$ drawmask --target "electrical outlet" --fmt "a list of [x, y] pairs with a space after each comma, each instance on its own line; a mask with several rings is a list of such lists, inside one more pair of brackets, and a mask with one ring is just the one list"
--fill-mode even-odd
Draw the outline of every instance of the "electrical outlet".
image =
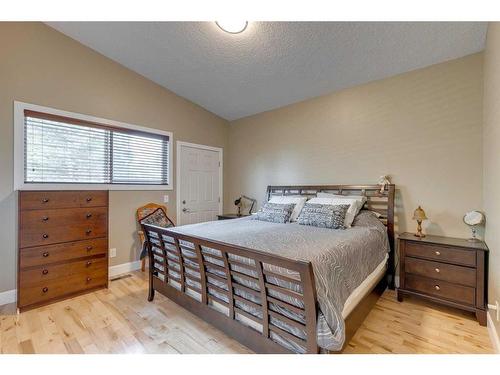
[[109, 257], [112, 258], [116, 257], [116, 248], [111, 248], [109, 251]]
[[169, 196], [168, 195], [164, 195], [163, 197], [163, 201], [164, 203], [168, 203], [169, 201]]

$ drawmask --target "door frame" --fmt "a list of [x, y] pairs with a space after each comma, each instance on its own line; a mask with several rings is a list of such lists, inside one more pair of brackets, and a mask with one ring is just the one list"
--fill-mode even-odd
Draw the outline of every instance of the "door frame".
[[219, 161], [220, 165], [219, 180], [219, 215], [223, 214], [222, 213], [223, 207], [223, 148], [204, 145], [198, 144], [182, 141], [176, 141], [176, 225], [180, 225], [181, 204], [180, 197], [181, 197], [180, 193], [181, 177], [180, 179], [181, 165], [181, 150], [182, 146], [186, 146], [199, 149], [204, 150], [214, 151], [219, 153]]

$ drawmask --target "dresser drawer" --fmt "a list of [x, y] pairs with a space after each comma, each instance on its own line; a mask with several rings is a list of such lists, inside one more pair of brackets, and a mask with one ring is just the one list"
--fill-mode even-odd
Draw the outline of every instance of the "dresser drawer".
[[46, 209], [63, 208], [92, 207], [106, 207], [108, 204], [108, 191], [23, 191], [20, 195], [20, 210]]
[[447, 281], [453, 283], [474, 287], [476, 284], [476, 270], [472, 268], [454, 265], [436, 262], [414, 258], [406, 257], [404, 262], [405, 272], [430, 278]]
[[20, 210], [65, 208], [80, 207], [80, 192], [76, 191], [67, 191], [63, 192], [55, 191], [25, 191], [20, 194]]
[[63, 297], [70, 294], [98, 287], [107, 285], [107, 273], [104, 269], [93, 272], [88, 275], [78, 275], [46, 281], [36, 286], [26, 287], [21, 290], [19, 294], [19, 307], [23, 308], [31, 305], [45, 302], [56, 298]]
[[[107, 237], [107, 213], [106, 208], [95, 209], [79, 209], [70, 209], [31, 211], [21, 217], [21, 225], [20, 246], [21, 248], [51, 244], [86, 239], [103, 237]], [[33, 224], [38, 221], [38, 225]], [[44, 218], [49, 220], [43, 221]]]
[[19, 258], [20, 268], [39, 266], [58, 262], [62, 262], [80, 258], [107, 254], [108, 243], [107, 238], [102, 238], [96, 239], [82, 241], [78, 241], [61, 244], [23, 249], [21, 249]]
[[82, 191], [79, 195], [79, 203], [80, 207], [106, 207], [108, 204], [108, 191]]
[[107, 263], [107, 258], [102, 257], [62, 264], [48, 265], [20, 271], [19, 280], [21, 287], [38, 286], [50, 280], [65, 278], [78, 275], [79, 276], [90, 276], [99, 271], [102, 273], [106, 271]]
[[414, 291], [460, 303], [470, 305], [474, 305], [475, 301], [475, 288], [455, 284], [440, 280], [432, 279], [411, 274], [407, 274], [405, 281], [405, 288]]
[[440, 246], [429, 244], [423, 244], [412, 242], [406, 242], [405, 249], [406, 256], [435, 260], [444, 262], [474, 267], [476, 264], [476, 251], [461, 250], [456, 248], [448, 248], [444, 246]]
[[68, 227], [76, 225], [97, 224], [105, 224], [107, 221], [107, 207], [90, 207], [88, 208], [51, 209], [41, 210], [32, 210], [22, 213], [20, 222], [21, 230], [25, 232], [32, 230], [32, 228], [39, 227], [45, 229], [51, 229], [59, 227]]

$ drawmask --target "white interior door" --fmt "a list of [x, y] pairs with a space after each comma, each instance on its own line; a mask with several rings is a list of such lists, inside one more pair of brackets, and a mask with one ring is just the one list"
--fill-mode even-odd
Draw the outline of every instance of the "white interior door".
[[222, 204], [222, 149], [205, 146], [191, 144], [182, 142], [177, 142], [177, 150], [178, 162], [177, 169], [178, 187], [177, 198], [178, 225], [182, 225], [216, 220], [218, 214], [221, 214]]

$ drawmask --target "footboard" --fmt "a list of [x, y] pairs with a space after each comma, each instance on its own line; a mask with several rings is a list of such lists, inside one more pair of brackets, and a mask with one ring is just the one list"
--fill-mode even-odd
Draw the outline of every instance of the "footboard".
[[171, 230], [143, 223], [143, 228], [148, 243], [150, 264], [149, 271], [149, 301], [153, 300], [155, 291], [159, 292], [216, 327], [254, 351], [262, 353], [318, 353], [316, 337], [317, 304], [312, 265], [308, 262], [296, 261], [259, 251], [177, 233]]

